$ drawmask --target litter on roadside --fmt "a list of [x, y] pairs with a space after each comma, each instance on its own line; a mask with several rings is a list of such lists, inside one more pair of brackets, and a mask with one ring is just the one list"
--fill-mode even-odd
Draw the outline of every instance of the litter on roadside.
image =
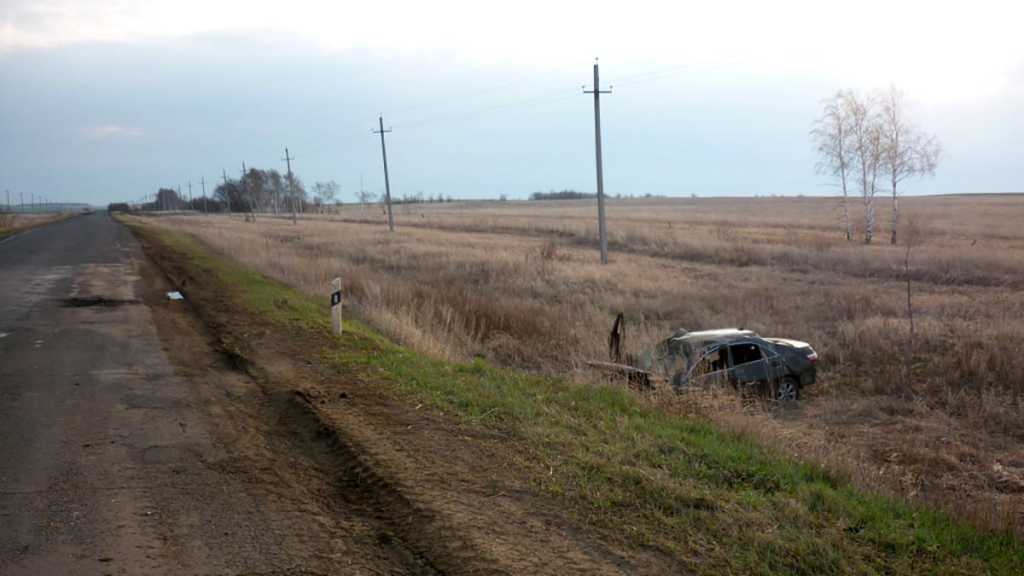
[[172, 291], [167, 293], [167, 298], [171, 300], [183, 300], [184, 298], [182, 294], [178, 291]]

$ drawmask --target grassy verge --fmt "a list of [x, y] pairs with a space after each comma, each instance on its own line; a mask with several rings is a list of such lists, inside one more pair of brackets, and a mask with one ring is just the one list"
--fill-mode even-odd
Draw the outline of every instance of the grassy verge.
[[0, 215], [0, 241], [15, 234], [70, 218], [77, 214], [72, 213], [55, 215], [51, 218], [42, 218], [19, 222], [14, 214], [6, 213]]
[[460, 364], [433, 360], [393, 344], [359, 321], [347, 320], [345, 336], [331, 339], [323, 303], [207, 250], [194, 237], [146, 226], [144, 233], [182, 254], [195, 269], [246, 310], [292, 331], [312, 331], [329, 344], [321, 352], [323, 360], [343, 372], [355, 371], [400, 396], [432, 406], [472, 424], [497, 429], [525, 448], [537, 463], [533, 480], [538, 491], [556, 500], [578, 520], [608, 536], [671, 553], [691, 572], [703, 574], [1024, 574], [1024, 548], [1012, 535], [981, 532], [944, 514], [863, 492], [817, 467], [793, 461], [742, 436], [722, 432], [710, 424], [669, 415], [618, 387], [580, 386], [561, 380], [492, 367], [483, 362]]

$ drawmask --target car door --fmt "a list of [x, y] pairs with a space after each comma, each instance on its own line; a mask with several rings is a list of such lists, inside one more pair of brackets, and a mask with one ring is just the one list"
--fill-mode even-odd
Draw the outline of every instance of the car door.
[[757, 343], [750, 341], [744, 341], [728, 344], [730, 362], [729, 377], [731, 383], [738, 388], [760, 385], [767, 383], [770, 379], [768, 363], [763, 350]]

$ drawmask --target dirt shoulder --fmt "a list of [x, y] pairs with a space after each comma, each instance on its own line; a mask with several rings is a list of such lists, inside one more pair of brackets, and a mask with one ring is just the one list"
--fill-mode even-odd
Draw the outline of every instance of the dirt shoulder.
[[[323, 349], [337, 344], [330, 335], [316, 329], [283, 328], [280, 323], [246, 309], [243, 297], [187, 255], [145, 232], [139, 234], [147, 254], [183, 293], [222, 353], [237, 367], [259, 382], [276, 412], [276, 418], [286, 420], [291, 435], [307, 448], [317, 468], [329, 478], [330, 490], [325, 495], [372, 526], [378, 540], [406, 553], [406, 568], [416, 573], [451, 574], [594, 574], [650, 573], [673, 569], [675, 560], [655, 550], [645, 551], [602, 539], [575, 526], [551, 499], [533, 493], [528, 452], [498, 432], [464, 424], [444, 413], [409, 403], [383, 390], [374, 376], [324, 362]], [[293, 303], [280, 298], [271, 304], [286, 315]], [[372, 340], [352, 334], [354, 347], [372, 346]], [[194, 365], [185, 354], [180, 360]]]
[[795, 462], [739, 436], [718, 431], [713, 426], [664, 413], [617, 388], [577, 386], [560, 380], [493, 368], [481, 362], [453, 364], [432, 360], [392, 345], [356, 320], [339, 339], [328, 331], [325, 302], [318, 302], [216, 254], [193, 238], [136, 221], [133, 226], [150, 256], [184, 294], [227, 357], [260, 383], [293, 425], [293, 434], [316, 446], [317, 467], [328, 472], [336, 499], [374, 525], [380, 537], [406, 551], [417, 564], [437, 573], [749, 573], [772, 574], [863, 573], [930, 574], [1017, 573], [1024, 565], [1024, 551], [1013, 536], [983, 533], [938, 513], [858, 491], [814, 466]]

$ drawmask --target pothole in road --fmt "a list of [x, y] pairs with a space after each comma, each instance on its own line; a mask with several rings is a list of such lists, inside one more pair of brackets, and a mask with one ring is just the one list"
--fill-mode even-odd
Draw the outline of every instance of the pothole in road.
[[75, 308], [84, 307], [114, 307], [131, 304], [137, 304], [140, 302], [136, 299], [118, 299], [108, 298], [101, 296], [87, 296], [85, 297], [73, 297], [60, 300], [63, 307], [71, 307]]

